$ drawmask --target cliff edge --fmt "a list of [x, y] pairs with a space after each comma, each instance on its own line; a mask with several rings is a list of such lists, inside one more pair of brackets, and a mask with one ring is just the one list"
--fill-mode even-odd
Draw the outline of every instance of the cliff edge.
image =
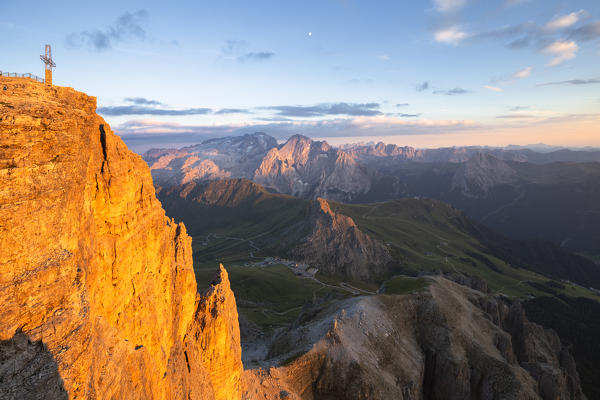
[[241, 358], [236, 306], [225, 270], [221, 267], [213, 284], [204, 294], [198, 294], [192, 263], [191, 240], [184, 227], [166, 216], [156, 196], [149, 169], [141, 158], [130, 151], [96, 112], [96, 99], [69, 88], [53, 87], [22, 79], [0, 78], [0, 305], [0, 398], [145, 398], [234, 399], [240, 397]]

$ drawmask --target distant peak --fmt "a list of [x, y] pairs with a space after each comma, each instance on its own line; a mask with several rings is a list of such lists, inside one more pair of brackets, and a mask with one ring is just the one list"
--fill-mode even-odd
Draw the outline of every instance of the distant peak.
[[324, 213], [333, 216], [334, 214], [330, 207], [329, 203], [326, 199], [319, 197], [316, 200], [317, 203], [320, 210]]
[[292, 135], [288, 140], [288, 142], [296, 142], [300, 141], [305, 142], [312, 142], [312, 139], [306, 136], [299, 134], [294, 134], [296, 135]]

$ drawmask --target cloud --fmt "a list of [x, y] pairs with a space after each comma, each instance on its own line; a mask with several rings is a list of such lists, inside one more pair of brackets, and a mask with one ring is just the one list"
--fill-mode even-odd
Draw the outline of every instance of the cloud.
[[567, 28], [574, 25], [578, 22], [580, 18], [585, 12], [584, 10], [579, 10], [581, 11], [571, 13], [563, 16], [557, 16], [547, 23], [544, 27], [546, 30], [553, 31]]
[[425, 82], [420, 83], [415, 86], [416, 91], [419, 92], [425, 91], [429, 89], [429, 84], [427, 81], [423, 81]]
[[590, 79], [574, 79], [562, 81], [550, 82], [539, 84], [535, 86], [541, 86], [562, 85], [578, 85], [599, 84], [600, 82], [600, 78], [592, 78]]
[[536, 120], [536, 122], [543, 121], [557, 116], [557, 112], [548, 110], [535, 109], [531, 107], [527, 106], [518, 106], [511, 109], [512, 113], [495, 116], [499, 119], [526, 120]]
[[243, 51], [247, 46], [247, 42], [242, 40], [227, 40], [221, 50], [224, 55], [230, 55], [239, 53]]
[[492, 91], [497, 92], [501, 92], [504, 90], [502, 89], [501, 88], [487, 85], [485, 85], [484, 88], [485, 88]]
[[505, 114], [507, 115], [502, 115], [496, 116], [496, 118], [507, 119], [531, 119], [536, 118], [536, 116], [527, 114]]
[[444, 43], [452, 44], [456, 45], [468, 37], [468, 34], [461, 30], [460, 26], [455, 25], [444, 29], [438, 30], [434, 32], [434, 37], [437, 42]]
[[389, 61], [391, 59], [389, 55], [383, 54], [379, 54], [381, 55], [377, 55], [376, 58], [382, 61]]
[[368, 78], [360, 79], [362, 78], [354, 78], [344, 81], [349, 84], [371, 84], [375, 82], [374, 79]]
[[555, 66], [559, 65], [568, 60], [575, 58], [579, 48], [578, 48], [577, 44], [573, 41], [558, 40], [544, 47], [543, 52], [552, 55], [553, 59], [546, 65], [551, 66]]
[[437, 90], [432, 93], [436, 94], [440, 94], [449, 96], [466, 94], [471, 92], [465, 89], [459, 87], [448, 90]]
[[238, 109], [228, 108], [224, 108], [215, 112], [216, 115], [231, 114], [248, 114], [249, 112], [249, 110], [245, 109]]
[[569, 39], [575, 39], [581, 41], [588, 41], [600, 38], [600, 21], [595, 21], [584, 25], [578, 28], [573, 29], [569, 34]]
[[514, 73], [512, 77], [515, 79], [522, 79], [526, 78], [530, 76], [533, 69], [533, 67], [527, 67]]
[[529, 0], [505, 0], [505, 5], [508, 6], [513, 6], [525, 3], [526, 2], [531, 1]]
[[261, 131], [280, 139], [286, 139], [291, 135], [300, 132], [305, 135], [316, 137], [377, 136], [390, 134], [399, 135], [430, 134], [443, 134], [458, 130], [472, 129], [479, 126], [474, 120], [447, 120], [403, 119], [398, 117], [378, 115], [315, 121], [288, 121], [268, 123], [253, 122], [249, 123], [214, 125], [184, 125], [159, 121], [147, 120], [138, 120], [128, 121], [114, 128], [117, 133], [126, 140], [133, 140], [143, 138], [149, 138], [157, 142], [169, 143], [169, 138], [176, 137], [178, 141], [195, 140], [200, 137], [206, 138], [245, 134]]
[[222, 55], [228, 58], [235, 58], [238, 62], [253, 61], [262, 61], [267, 60], [275, 56], [275, 53], [271, 51], [247, 51], [248, 46], [248, 42], [241, 40], [235, 40], [227, 40], [221, 49]]
[[363, 116], [374, 116], [383, 114], [379, 110], [380, 104], [376, 103], [363, 103], [365, 104], [347, 103], [342, 102], [340, 103], [328, 103], [311, 106], [280, 106], [262, 107], [264, 109], [277, 111], [278, 115], [289, 117], [312, 117], [334, 115]]
[[467, 0], [434, 0], [436, 10], [443, 13], [459, 11], [458, 10], [465, 6]]
[[210, 113], [213, 111], [208, 108], [191, 108], [178, 110], [143, 106], [137, 105], [130, 105], [126, 106], [117, 106], [99, 107], [97, 110], [98, 113], [106, 116], [140, 115], [158, 115], [171, 116], [194, 115], [201, 115]]
[[125, 102], [128, 102], [133, 103], [138, 105], [142, 105], [157, 106], [162, 105], [162, 103], [155, 100], [150, 100], [145, 98], [139, 97], [129, 97], [124, 99]]
[[524, 37], [512, 41], [507, 44], [506, 46], [512, 49], [518, 49], [522, 48], [527, 47], [530, 45], [530, 41], [529, 37]]
[[398, 103], [397, 102], [396, 107], [404, 107], [409, 106], [409, 103]]
[[109, 50], [114, 44], [126, 41], [130, 39], [145, 39], [146, 33], [142, 26], [142, 22], [146, 19], [147, 14], [147, 10], [139, 10], [133, 13], [127, 12], [117, 18], [115, 22], [104, 29], [93, 29], [67, 35], [66, 40], [67, 45], [73, 47], [82, 47], [87, 46], [98, 51]]
[[401, 118], [417, 118], [421, 116], [423, 114], [417, 113], [419, 114], [413, 114], [400, 113], [396, 114], [392, 114], [394, 115]]
[[267, 60], [271, 58], [275, 55], [275, 53], [268, 51], [261, 51], [259, 52], [249, 52], [239, 57], [238, 56], [238, 61], [244, 62], [245, 61], [260, 61]]

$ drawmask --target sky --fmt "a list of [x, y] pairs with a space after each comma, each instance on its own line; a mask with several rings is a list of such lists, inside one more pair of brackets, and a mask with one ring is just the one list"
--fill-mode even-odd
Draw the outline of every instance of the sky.
[[51, 44], [56, 67], [53, 77], [55, 85], [70, 86], [98, 98], [98, 111], [136, 152], [152, 147], [178, 147], [211, 138], [262, 131], [281, 140], [298, 133], [335, 144], [376, 141], [421, 147], [480, 145], [499, 146], [536, 143], [573, 147], [600, 146], [600, 0], [457, 0], [387, 1], [331, 0], [307, 1], [115, 1], [91, 2], [55, 1], [49, 2], [2, 0], [0, 18], [0, 71], [43, 74], [43, 63], [38, 59], [46, 43]]

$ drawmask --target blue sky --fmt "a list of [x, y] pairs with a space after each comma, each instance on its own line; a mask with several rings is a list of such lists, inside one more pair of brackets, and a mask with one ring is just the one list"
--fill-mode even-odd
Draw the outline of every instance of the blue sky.
[[286, 1], [64, 2], [29, 2], [25, 10], [21, 2], [3, 0], [0, 18], [0, 40], [0, 71], [44, 73], [39, 57], [45, 43], [51, 43], [57, 65], [53, 82], [97, 96], [99, 111], [117, 132], [133, 144], [135, 139], [163, 144], [193, 142], [209, 137], [264, 131], [282, 139], [296, 132], [335, 143], [376, 140], [420, 147], [523, 144], [539, 142], [571, 146], [600, 145], [600, 1], [507, 0], [357, 1], [350, 0]]

